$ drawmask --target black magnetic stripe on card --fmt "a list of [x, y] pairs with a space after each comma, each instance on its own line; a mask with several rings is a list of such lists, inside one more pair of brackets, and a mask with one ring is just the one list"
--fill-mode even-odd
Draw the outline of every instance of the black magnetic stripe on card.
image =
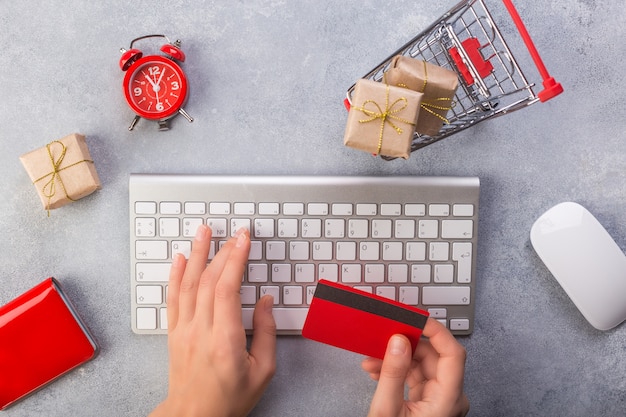
[[426, 323], [427, 317], [416, 312], [360, 294], [320, 283], [319, 283], [314, 294], [315, 297], [331, 302], [360, 310], [412, 326], [423, 329]]

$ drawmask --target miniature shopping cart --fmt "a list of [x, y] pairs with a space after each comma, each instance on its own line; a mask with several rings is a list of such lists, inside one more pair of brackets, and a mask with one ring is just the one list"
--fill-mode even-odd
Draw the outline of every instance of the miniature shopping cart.
[[[564, 89], [548, 73], [518, 13], [510, 0], [503, 0], [543, 80], [543, 90], [536, 94], [533, 90], [534, 84], [529, 83], [501, 34], [483, 0], [466, 0], [460, 2], [429, 27], [395, 52], [362, 78], [381, 81], [394, 56], [403, 55], [422, 60], [455, 71], [459, 77], [459, 85], [446, 121], [438, 134], [431, 136], [415, 133], [411, 145], [411, 151], [417, 150], [492, 117], [500, 116], [523, 108], [539, 101], [544, 102], [561, 93]], [[348, 89], [345, 105], [350, 108], [354, 85]], [[388, 160], [395, 158], [383, 157]]]

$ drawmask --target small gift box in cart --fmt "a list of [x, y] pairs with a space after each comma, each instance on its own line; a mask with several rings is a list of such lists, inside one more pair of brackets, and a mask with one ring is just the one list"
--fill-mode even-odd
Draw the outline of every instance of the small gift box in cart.
[[[429, 27], [392, 54], [362, 78], [384, 83], [388, 72], [395, 69], [399, 57], [422, 61], [457, 74], [458, 86], [449, 104], [437, 106], [445, 111], [440, 111], [441, 126], [437, 133], [414, 131], [410, 146], [412, 152], [472, 126], [481, 121], [515, 111], [537, 102], [544, 102], [561, 93], [564, 89], [548, 72], [511, 0], [502, 0], [512, 18], [542, 78], [542, 91], [534, 93], [535, 84], [528, 81], [493, 19], [483, 0], [464, 0], [448, 11]], [[345, 105], [350, 110], [356, 83], [348, 89]], [[380, 155], [389, 161], [397, 156]], [[425, 110], [433, 114], [432, 108]]]

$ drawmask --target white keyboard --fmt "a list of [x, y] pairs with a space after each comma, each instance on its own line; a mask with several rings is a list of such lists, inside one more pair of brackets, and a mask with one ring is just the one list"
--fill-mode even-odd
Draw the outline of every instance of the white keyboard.
[[129, 184], [132, 330], [140, 334], [167, 333], [166, 294], [172, 256], [177, 253], [189, 254], [193, 237], [199, 224], [207, 224], [213, 229], [213, 242], [208, 262], [224, 241], [243, 225], [251, 231], [251, 249], [241, 291], [244, 327], [251, 329], [253, 305], [264, 294], [273, 294], [275, 303], [274, 312], [279, 334], [300, 334], [317, 281], [322, 278], [347, 284], [427, 310], [457, 335], [471, 334], [474, 325], [475, 267], [478, 221], [479, 179], [471, 177], [212, 176], [205, 175], [131, 174]]

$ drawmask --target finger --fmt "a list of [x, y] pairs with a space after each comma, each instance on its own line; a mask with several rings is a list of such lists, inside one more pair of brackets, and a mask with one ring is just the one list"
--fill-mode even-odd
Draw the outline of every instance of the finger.
[[258, 371], [256, 376], [260, 379], [256, 382], [260, 386], [265, 386], [274, 374], [276, 367], [276, 324], [272, 313], [273, 303], [273, 296], [264, 296], [256, 304], [253, 317], [253, 335], [250, 350], [250, 355], [254, 359], [256, 367]]
[[380, 372], [382, 365], [382, 360], [375, 358], [369, 357], [365, 359], [364, 359], [361, 364], [361, 368], [366, 372], [371, 374], [376, 373], [380, 373]]
[[404, 387], [405, 381], [411, 362], [411, 346], [407, 338], [401, 335], [395, 335], [390, 338], [382, 365], [378, 384], [372, 400], [369, 416], [398, 416], [404, 405]]
[[180, 285], [186, 266], [186, 258], [180, 253], [174, 257], [170, 270], [166, 301], [167, 307], [168, 331], [172, 331], [176, 326], [178, 318]]
[[184, 275], [180, 284], [179, 307], [179, 320], [190, 321], [193, 317], [195, 312], [198, 283], [201, 275], [206, 267], [211, 241], [212, 231], [207, 225], [199, 225], [193, 242], [190, 256], [187, 262]]
[[226, 262], [215, 286], [213, 313], [213, 323], [215, 331], [221, 333], [225, 341], [232, 343], [232, 337], [241, 338], [245, 339], [245, 333], [243, 327], [242, 318], [240, 288], [242, 279], [249, 253], [250, 245], [249, 233], [246, 229], [242, 229], [232, 238], [227, 243], [222, 249], [229, 249]]
[[439, 355], [439, 359], [436, 372], [438, 381], [451, 390], [458, 390], [462, 391], [466, 353], [465, 349], [443, 325], [434, 319], [429, 318], [422, 334], [429, 338], [430, 344], [434, 350]]

